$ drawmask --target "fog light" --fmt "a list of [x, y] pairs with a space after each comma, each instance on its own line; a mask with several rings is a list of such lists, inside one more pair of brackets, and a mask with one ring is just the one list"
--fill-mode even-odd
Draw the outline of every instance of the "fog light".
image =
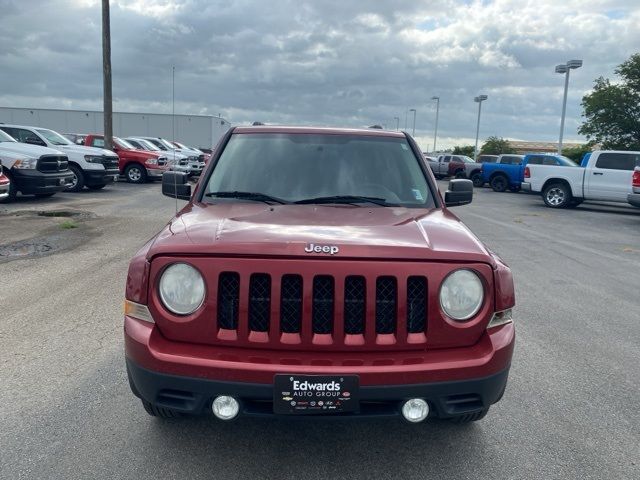
[[234, 398], [230, 396], [219, 396], [214, 399], [212, 406], [212, 410], [214, 415], [218, 418], [222, 420], [231, 420], [237, 416], [239, 412], [239, 405], [238, 401]]
[[417, 398], [415, 399], [411, 399], [405, 402], [402, 407], [402, 414], [404, 418], [408, 421], [413, 423], [417, 423], [422, 421], [426, 419], [429, 413], [429, 407], [427, 402], [422, 399]]

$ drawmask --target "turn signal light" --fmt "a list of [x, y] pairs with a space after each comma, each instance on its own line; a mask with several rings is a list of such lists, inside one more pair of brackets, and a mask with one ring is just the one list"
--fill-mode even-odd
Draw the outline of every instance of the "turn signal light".
[[124, 314], [127, 316], [152, 323], [155, 323], [151, 314], [146, 305], [142, 305], [129, 300], [125, 300], [124, 305]]
[[524, 177], [526, 178], [530, 178], [530, 171], [528, 166], [526, 166], [524, 170]]
[[633, 173], [632, 182], [632, 186], [635, 187], [640, 187], [640, 169], [636, 168], [634, 172]]

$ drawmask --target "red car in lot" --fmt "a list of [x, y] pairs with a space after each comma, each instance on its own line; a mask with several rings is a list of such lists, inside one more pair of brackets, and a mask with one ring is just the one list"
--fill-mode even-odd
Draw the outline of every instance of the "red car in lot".
[[163, 178], [163, 194], [190, 201], [160, 233], [149, 241], [131, 260], [127, 279], [124, 324], [126, 366], [131, 388], [150, 415], [162, 417], [208, 413], [227, 421], [242, 415], [287, 415], [348, 416], [400, 415], [415, 424], [434, 416], [464, 423], [481, 419], [505, 391], [515, 340], [512, 309], [516, 301], [510, 269], [469, 231], [449, 208], [471, 202], [474, 187], [469, 179], [452, 180], [443, 197], [413, 138], [403, 133], [389, 131], [255, 126], [234, 128], [227, 132], [193, 192], [184, 172], [167, 172]]
[[[125, 176], [128, 182], [135, 183], [144, 183], [149, 180], [161, 179], [163, 174], [168, 168], [167, 161], [167, 157], [161, 154], [148, 151], [139, 150], [125, 140], [117, 137], [113, 137], [113, 151], [119, 156], [119, 166], [120, 174]], [[104, 136], [91, 134], [84, 137], [84, 145], [93, 147], [104, 148]]]

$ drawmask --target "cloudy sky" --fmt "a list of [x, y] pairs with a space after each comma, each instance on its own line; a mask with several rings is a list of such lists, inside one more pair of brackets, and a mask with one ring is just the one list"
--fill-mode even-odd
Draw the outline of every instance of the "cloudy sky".
[[[441, 97], [438, 147], [474, 143], [477, 110], [473, 97], [481, 93], [490, 97], [483, 105], [480, 138], [495, 135], [522, 140], [556, 141], [559, 129], [564, 77], [553, 72], [556, 64], [575, 58], [584, 60], [584, 67], [571, 73], [565, 141], [579, 141], [580, 100], [600, 74], [612, 78], [615, 67], [640, 49], [640, 1], [632, 0], [111, 0], [114, 109], [118, 111], [171, 112], [171, 66], [176, 66], [176, 113], [220, 114], [235, 124], [254, 122], [362, 126], [378, 123], [394, 129], [397, 116], [403, 129], [407, 109], [416, 108], [416, 136], [425, 150], [432, 143], [435, 118], [433, 95]], [[102, 108], [101, 6], [99, 0], [0, 0], [0, 106], [96, 109]], [[410, 112], [407, 126], [411, 129], [414, 115]]]

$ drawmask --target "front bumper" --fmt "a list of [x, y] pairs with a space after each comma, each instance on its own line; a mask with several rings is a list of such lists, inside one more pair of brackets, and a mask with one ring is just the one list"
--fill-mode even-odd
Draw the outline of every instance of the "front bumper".
[[147, 177], [150, 179], [161, 179], [165, 171], [169, 171], [165, 168], [163, 169], [161, 168], [152, 168], [146, 167]]
[[120, 175], [119, 169], [106, 170], [86, 170], [83, 172], [85, 177], [85, 185], [99, 185], [112, 183], [117, 182]]
[[521, 190], [524, 192], [531, 192], [531, 184], [528, 182], [522, 182], [521, 185]]
[[175, 342], [165, 339], [154, 324], [126, 317], [125, 322], [125, 348], [132, 391], [138, 396], [155, 405], [199, 415], [208, 409], [214, 397], [223, 393], [240, 399], [245, 414], [272, 414], [273, 380], [275, 374], [324, 375], [356, 374], [360, 378], [361, 414], [397, 414], [400, 401], [416, 397], [426, 399], [438, 417], [449, 417], [482, 410], [500, 399], [506, 383], [515, 341], [515, 330], [512, 323], [488, 330], [476, 345], [466, 348], [397, 352], [392, 357], [386, 352], [292, 352], [256, 350], [232, 347], [216, 347]]
[[12, 169], [12, 174], [16, 190], [24, 194], [44, 194], [60, 192], [64, 191], [73, 181], [73, 175], [71, 171], [55, 173], [43, 173], [36, 170], [20, 170]]
[[7, 198], [9, 194], [10, 183], [7, 180], [7, 182], [0, 184], [0, 200]]
[[632, 193], [628, 195], [627, 199], [629, 204], [636, 207], [640, 207], [640, 193]]

